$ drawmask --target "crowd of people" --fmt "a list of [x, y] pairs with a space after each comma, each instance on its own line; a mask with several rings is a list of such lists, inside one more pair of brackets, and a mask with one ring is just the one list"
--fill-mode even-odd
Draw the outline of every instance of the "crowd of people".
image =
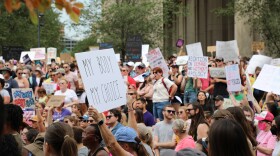
[[[208, 67], [221, 68], [235, 63], [239, 65], [242, 88], [240, 92], [228, 92], [226, 78], [217, 78], [210, 75], [206, 78], [188, 77], [188, 64], [180, 65], [176, 64], [177, 55], [173, 55], [168, 58], [167, 63], [170, 69], [168, 77], [164, 77], [164, 70], [159, 67], [152, 68], [143, 63], [137, 64], [133, 62], [119, 63], [119, 68], [127, 89], [126, 105], [103, 112], [100, 112], [89, 103], [84, 89], [84, 85], [76, 62], [58, 64], [54, 60], [48, 65], [43, 61], [35, 61], [27, 65], [16, 60], [0, 61], [0, 155], [11, 156], [53, 156], [145, 156], [177, 156], [181, 155], [204, 156], [280, 156], [280, 118], [279, 114], [280, 96], [270, 92], [266, 92], [253, 88], [254, 101], [247, 100], [248, 88], [245, 72], [250, 58], [241, 58], [239, 63], [232, 61], [226, 62], [221, 58], [215, 58], [209, 57]], [[32, 117], [24, 115], [26, 111], [30, 111], [13, 103], [12, 88], [32, 88], [35, 97], [34, 112]], [[55, 107], [47, 105], [48, 101], [52, 95], [61, 95], [65, 96], [64, 102]], [[255, 82], [262, 68], [257, 67], [254, 74], [249, 75], [251, 85]], [[51, 84], [55, 85], [53, 93], [48, 94], [43, 84]], [[232, 103], [231, 107], [225, 106], [225, 99]], [[134, 78], [142, 75], [143, 81]]]

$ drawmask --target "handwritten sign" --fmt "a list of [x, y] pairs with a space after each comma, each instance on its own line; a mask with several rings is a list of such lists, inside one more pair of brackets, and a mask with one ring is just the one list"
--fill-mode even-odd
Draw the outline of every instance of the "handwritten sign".
[[127, 38], [126, 47], [126, 52], [127, 60], [130, 61], [136, 62], [141, 61], [142, 43], [142, 37], [139, 35], [132, 35]]
[[208, 76], [208, 57], [203, 57], [189, 56], [188, 65], [188, 70], [187, 75], [190, 77], [203, 78], [207, 78]]
[[280, 66], [280, 58], [275, 59], [271, 60], [271, 65], [276, 66]]
[[207, 46], [207, 52], [212, 52], [210, 53], [216, 52], [216, 46]]
[[253, 42], [252, 45], [252, 51], [256, 52], [259, 51], [263, 51], [265, 47], [265, 46], [264, 42]]
[[160, 67], [163, 71], [163, 75], [164, 77], [168, 77], [168, 73], [169, 69], [160, 50], [161, 49], [157, 48], [152, 50], [147, 54], [148, 63], [149, 62], [152, 69], [156, 67]]
[[85, 85], [85, 88], [89, 103], [91, 105], [95, 108], [100, 112], [103, 112], [110, 109], [115, 108], [122, 105], [126, 103], [126, 91], [123, 78], [122, 78], [116, 58], [115, 54], [113, 49], [104, 49], [106, 50], [101, 50], [89, 52], [77, 53], [75, 55], [82, 78]]
[[234, 65], [230, 65], [225, 67], [226, 75], [227, 85], [228, 91], [234, 92], [241, 91], [241, 81], [240, 77], [238, 64], [232, 64]]
[[35, 117], [35, 110], [33, 109], [27, 108], [29, 109], [23, 109], [24, 115], [23, 113], [23, 118], [27, 121], [29, 121], [34, 115]]
[[22, 108], [31, 108], [35, 107], [35, 103], [33, 91], [31, 88], [12, 88], [12, 94], [13, 100], [13, 104], [15, 104], [21, 107]]
[[44, 60], [46, 56], [45, 57], [46, 53], [46, 48], [32, 48], [31, 47], [30, 52], [34, 52], [35, 53], [34, 60]]
[[149, 45], [148, 44], [144, 44], [143, 46], [142, 44], [142, 64], [143, 62], [146, 66], [148, 62], [146, 55], [148, 54], [149, 50]]
[[194, 56], [203, 57], [203, 52], [202, 47], [200, 42], [196, 43], [186, 45], [186, 49], [187, 49], [188, 56]]
[[280, 67], [278, 67], [270, 65], [265, 64], [262, 69], [259, 75], [253, 85], [253, 88], [255, 88], [263, 91], [275, 93], [274, 94], [280, 95], [280, 76]]
[[55, 59], [57, 56], [57, 48], [55, 48], [49, 47], [51, 48], [47, 48], [47, 64], [51, 64], [51, 59]]
[[62, 63], [70, 63], [71, 61], [71, 55], [67, 53], [61, 53], [60, 55], [60, 59]]
[[44, 88], [46, 91], [47, 95], [50, 95], [55, 92], [57, 85], [58, 84], [52, 83], [44, 83], [42, 84]]
[[226, 68], [216, 68], [210, 67], [209, 69], [210, 75], [211, 77], [218, 78], [226, 78], [225, 69]]
[[245, 72], [246, 76], [246, 80], [247, 92], [247, 97], [248, 101], [254, 101], [253, 90], [253, 88], [252, 88], [249, 75], [246, 73]]
[[250, 59], [249, 64], [247, 67], [246, 72], [249, 74], [254, 74], [255, 72], [256, 67], [261, 67], [261, 69], [264, 65], [265, 64], [270, 64], [272, 59], [272, 58], [267, 56], [261, 55], [252, 55], [254, 56]]
[[31, 61], [33, 61], [35, 56], [35, 52], [26, 51], [22, 51], [24, 52], [21, 52], [20, 61], [22, 63], [24, 63], [23, 58], [25, 55], [26, 57], [27, 53]]
[[228, 61], [233, 61], [238, 60], [238, 48], [237, 41], [235, 40], [231, 41], [216, 41], [216, 57], [222, 57], [226, 63]]
[[59, 106], [64, 102], [65, 96], [58, 95], [55, 95], [51, 96], [46, 105], [48, 106], [52, 106], [57, 107]]

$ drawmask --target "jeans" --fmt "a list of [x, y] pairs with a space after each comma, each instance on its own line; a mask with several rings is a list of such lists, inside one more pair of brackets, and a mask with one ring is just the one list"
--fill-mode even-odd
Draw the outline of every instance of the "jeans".
[[196, 101], [197, 101], [197, 93], [194, 91], [185, 91], [184, 96], [184, 104], [192, 103]]
[[165, 101], [163, 102], [154, 102], [153, 105], [153, 114], [156, 119], [158, 118], [162, 121], [163, 120], [163, 116], [162, 111], [165, 106], [171, 103], [169, 101]]

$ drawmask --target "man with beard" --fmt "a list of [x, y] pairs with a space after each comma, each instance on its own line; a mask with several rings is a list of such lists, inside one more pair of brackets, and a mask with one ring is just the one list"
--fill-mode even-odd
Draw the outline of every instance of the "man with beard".
[[136, 100], [133, 105], [134, 109], [138, 109], [137, 108], [142, 110], [143, 111], [143, 115], [144, 123], [146, 126], [150, 126], [150, 127], [154, 125], [155, 123], [154, 117], [149, 111], [148, 112], [146, 108], [147, 102], [144, 98], [140, 98]]
[[88, 156], [109, 156], [109, 155], [105, 149], [101, 146], [102, 137], [97, 124], [92, 124], [88, 126], [83, 133], [82, 136], [83, 140], [82, 138], [83, 145], [87, 147], [89, 150]]
[[223, 104], [224, 104], [224, 100], [223, 96], [219, 95], [218, 95], [214, 98], [215, 104], [215, 108], [216, 110], [220, 110], [224, 109]]
[[[173, 119], [176, 111], [172, 105], [166, 105], [162, 110], [162, 112], [164, 119], [156, 124], [154, 128], [154, 147], [156, 155], [161, 155], [168, 149], [174, 149], [174, 148], [176, 145], [175, 140], [173, 140], [173, 128], [172, 130]], [[174, 143], [169, 143], [172, 142]]]

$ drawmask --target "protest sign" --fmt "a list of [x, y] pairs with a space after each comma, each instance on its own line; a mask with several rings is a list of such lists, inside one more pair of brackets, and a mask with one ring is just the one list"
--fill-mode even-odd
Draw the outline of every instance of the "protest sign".
[[139, 35], [132, 35], [127, 38], [126, 47], [126, 56], [128, 61], [138, 62], [141, 61], [142, 43], [142, 37]]
[[254, 99], [253, 92], [253, 88], [252, 88], [249, 75], [246, 73], [246, 81], [247, 93], [247, 97], [248, 101], [252, 101], [253, 103]]
[[227, 98], [224, 98], [223, 109], [226, 109], [230, 107], [234, 107], [233, 103], [232, 103], [231, 99]]
[[55, 59], [57, 55], [57, 48], [53, 48], [49, 47], [51, 48], [47, 48], [47, 64], [51, 64], [51, 59]]
[[118, 62], [122, 61], [120, 59], [120, 54], [115, 54], [117, 62]]
[[275, 94], [280, 95], [280, 76], [280, 67], [278, 67], [270, 65], [265, 64], [262, 69], [256, 80], [253, 85], [253, 89], [254, 88], [267, 92], [271, 92]]
[[44, 88], [46, 91], [47, 95], [50, 95], [55, 92], [57, 85], [58, 84], [52, 83], [44, 83], [42, 84]]
[[43, 60], [47, 57], [45, 56], [46, 54], [46, 48], [32, 48], [31, 47], [30, 52], [34, 52], [35, 53], [34, 60]]
[[230, 61], [234, 61], [238, 60], [238, 48], [237, 41], [235, 40], [231, 41], [216, 41], [216, 57], [222, 57], [226, 63], [227, 62]]
[[181, 47], [184, 45], [184, 40], [182, 39], [178, 39], [176, 43], [176, 47], [180, 48]]
[[13, 104], [15, 104], [21, 107], [22, 108], [28, 108], [32, 107], [31, 108], [35, 107], [35, 103], [33, 91], [31, 88], [12, 88], [12, 94], [13, 100]]
[[183, 65], [187, 64], [189, 57], [187, 56], [178, 56], [175, 62], [176, 62], [176, 65]]
[[61, 53], [60, 56], [60, 61], [63, 63], [70, 63], [71, 61], [71, 55], [67, 53]]
[[4, 59], [8, 61], [9, 60], [11, 59], [18, 60], [20, 59], [21, 52], [24, 51], [24, 47], [20, 46], [2, 46], [2, 55]]
[[271, 65], [276, 66], [280, 66], [280, 58], [275, 59], [271, 60]]
[[61, 105], [64, 101], [65, 100], [65, 96], [59, 95], [52, 95], [48, 101], [46, 105], [47, 106], [52, 106], [57, 107]]
[[210, 53], [216, 52], [216, 46], [207, 46], [207, 52], [212, 52]]
[[23, 56], [22, 60], [23, 58], [23, 63], [26, 64], [31, 64], [31, 60], [28, 54], [27, 54], [24, 56]]
[[150, 64], [150, 65], [152, 69], [156, 67], [160, 67], [163, 71], [163, 75], [164, 77], [168, 77], [168, 75], [169, 69], [161, 52], [159, 48], [158, 48], [151, 50], [147, 55], [147, 59]]
[[252, 45], [252, 50], [253, 52], [262, 51], [264, 50], [265, 46], [264, 42], [253, 42]]
[[208, 57], [203, 57], [189, 56], [188, 65], [188, 67], [187, 76], [197, 78], [207, 78], [208, 76]]
[[194, 56], [203, 57], [203, 52], [202, 47], [200, 42], [196, 43], [186, 45], [186, 49], [187, 49], [188, 56]]
[[149, 45], [147, 44], [143, 45], [142, 46], [142, 63], [144, 63], [147, 67], [147, 63], [148, 63], [146, 55], [148, 54], [149, 50]]
[[241, 91], [241, 81], [240, 77], [238, 64], [234, 64], [232, 65], [226, 66], [225, 69], [226, 73], [227, 87], [228, 91], [233, 92]]
[[106, 50], [101, 50], [89, 52], [77, 53], [75, 55], [83, 82], [85, 84], [85, 88], [89, 103], [91, 105], [95, 108], [100, 112], [112, 109], [120, 106], [126, 103], [126, 86], [123, 84], [124, 82], [123, 78], [122, 78], [118, 64], [116, 60], [115, 54], [113, 49], [104, 49]]
[[26, 57], [27, 53], [31, 61], [33, 61], [35, 56], [35, 52], [26, 51], [22, 51], [21, 53], [20, 60], [21, 63], [24, 63], [23, 58], [25, 55]]
[[261, 69], [264, 65], [265, 64], [270, 64], [272, 59], [272, 58], [267, 56], [261, 55], [253, 55], [249, 62], [248, 66], [247, 67], [246, 72], [249, 74], [254, 74], [255, 72], [256, 67], [261, 67]]
[[210, 75], [211, 77], [218, 78], [226, 78], [225, 69], [226, 68], [216, 68], [210, 67], [209, 69]]
[[[133, 78], [136, 82], [144, 82], [144, 78], [142, 73], [141, 75], [139, 75]], [[144, 74], [146, 74], [145, 72]]]

